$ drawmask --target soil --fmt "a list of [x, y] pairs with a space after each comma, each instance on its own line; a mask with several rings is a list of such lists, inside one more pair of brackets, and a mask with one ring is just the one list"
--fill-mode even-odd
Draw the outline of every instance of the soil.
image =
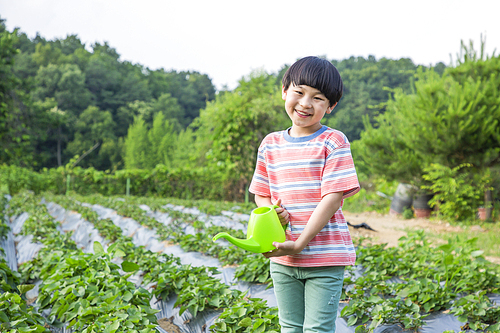
[[172, 333], [182, 333], [182, 332], [179, 327], [171, 322], [173, 321], [173, 317], [171, 318], [163, 318], [158, 320], [158, 325], [162, 328], [167, 332]]
[[[352, 213], [344, 211], [344, 214], [348, 222], [353, 225], [365, 224], [376, 231], [372, 231], [362, 227], [356, 228], [350, 226], [349, 229], [353, 238], [358, 237], [365, 237], [370, 239], [373, 244], [382, 244], [387, 243], [387, 247], [392, 247], [397, 246], [399, 238], [406, 235], [408, 231], [422, 229], [427, 232], [435, 234], [442, 234], [450, 232], [459, 232], [464, 230], [459, 226], [453, 226], [446, 222], [438, 220], [422, 218], [404, 219], [402, 216], [394, 214], [382, 214], [374, 212]], [[486, 259], [496, 264], [500, 264], [500, 258], [496, 257], [486, 257]], [[480, 226], [473, 226], [472, 230], [482, 230]]]

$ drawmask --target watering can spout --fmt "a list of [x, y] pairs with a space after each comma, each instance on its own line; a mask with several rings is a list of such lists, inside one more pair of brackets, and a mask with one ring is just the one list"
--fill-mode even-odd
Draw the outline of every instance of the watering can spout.
[[254, 239], [250, 238], [248, 239], [244, 239], [236, 238], [230, 235], [226, 232], [222, 232], [220, 233], [219, 233], [213, 237], [213, 241], [215, 241], [220, 238], [224, 238], [231, 243], [243, 249], [253, 252], [257, 252], [261, 249], [261, 245], [257, 243]]

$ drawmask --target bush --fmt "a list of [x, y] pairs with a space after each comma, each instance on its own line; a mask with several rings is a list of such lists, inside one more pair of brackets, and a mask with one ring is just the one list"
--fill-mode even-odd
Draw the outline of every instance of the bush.
[[141, 196], [173, 197], [187, 199], [200, 199], [242, 201], [245, 193], [235, 190], [241, 187], [240, 180], [231, 178], [225, 171], [207, 167], [193, 168], [168, 168], [163, 165], [158, 165], [152, 170], [130, 169], [117, 171], [113, 173], [106, 171], [99, 171], [92, 168], [84, 169], [79, 167], [71, 168], [60, 167], [55, 169], [45, 169], [39, 172], [15, 166], [2, 165], [0, 169], [0, 184], [8, 189], [9, 193], [13, 195], [24, 189], [31, 190], [37, 194], [45, 191], [49, 191], [55, 194], [65, 194], [67, 190], [67, 177], [70, 177], [70, 190], [83, 195], [97, 193], [108, 196], [113, 195], [122, 195], [126, 194], [127, 179], [130, 179], [130, 194]]
[[432, 164], [424, 169], [425, 173], [422, 177], [433, 185], [422, 186], [423, 189], [428, 189], [435, 193], [434, 197], [428, 202], [431, 207], [439, 205], [439, 213], [446, 218], [456, 220], [465, 220], [474, 218], [478, 209], [484, 202], [484, 192], [491, 181], [489, 173], [481, 174], [474, 174], [471, 172], [472, 164], [462, 164], [452, 169], [452, 168], [438, 164]]

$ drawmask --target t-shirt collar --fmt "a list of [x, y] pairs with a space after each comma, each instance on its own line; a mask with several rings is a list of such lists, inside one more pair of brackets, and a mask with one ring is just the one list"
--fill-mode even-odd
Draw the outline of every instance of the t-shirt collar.
[[294, 137], [290, 136], [289, 131], [291, 127], [282, 132], [285, 140], [289, 142], [295, 143], [306, 142], [311, 140], [315, 138], [327, 130], [328, 127], [326, 125], [322, 125], [322, 126], [319, 130], [312, 134], [307, 136], [299, 137]]

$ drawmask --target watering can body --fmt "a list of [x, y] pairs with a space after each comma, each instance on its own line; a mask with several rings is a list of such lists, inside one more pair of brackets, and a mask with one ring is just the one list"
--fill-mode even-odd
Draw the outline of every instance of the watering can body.
[[231, 243], [243, 249], [256, 253], [261, 253], [268, 252], [276, 248], [271, 244], [274, 242], [283, 242], [286, 240], [285, 231], [286, 226], [282, 226], [275, 210], [278, 206], [275, 205], [256, 208], [251, 213], [247, 228], [247, 239], [242, 239], [236, 238], [230, 235], [226, 232], [219, 233], [213, 237], [213, 242], [220, 238], [224, 238]]

